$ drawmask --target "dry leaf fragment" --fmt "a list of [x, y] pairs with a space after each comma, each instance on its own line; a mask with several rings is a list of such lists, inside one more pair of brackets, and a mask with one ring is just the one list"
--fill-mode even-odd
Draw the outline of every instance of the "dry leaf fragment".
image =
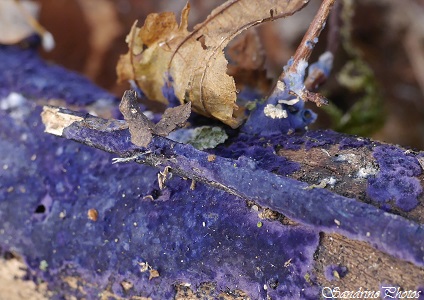
[[183, 127], [190, 115], [191, 111], [191, 101], [185, 104], [177, 107], [171, 108], [167, 108], [162, 116], [161, 120], [157, 123], [154, 129], [155, 134], [163, 136], [167, 136], [170, 132], [179, 127]]
[[154, 269], [150, 269], [149, 272], [149, 280], [153, 280], [151, 279], [156, 278], [160, 276], [159, 272], [158, 271]]
[[174, 15], [169, 13], [150, 14], [142, 28], [138, 28], [134, 25], [128, 37], [129, 52], [122, 56], [117, 66], [118, 80], [135, 80], [148, 98], [160, 101], [164, 103], [168, 102], [162, 93], [162, 88], [170, 75], [173, 80], [172, 84], [176, 95], [181, 103], [192, 102], [192, 109], [197, 112], [206, 116], [215, 118], [235, 128], [239, 126], [245, 117], [244, 108], [236, 106], [236, 89], [234, 79], [227, 74], [227, 63], [223, 51], [229, 41], [246, 29], [263, 22], [291, 15], [307, 4], [309, 0], [265, 0], [258, 2], [246, 0], [232, 0], [225, 3], [214, 10], [203, 23], [197, 25], [191, 33], [187, 29], [187, 24], [189, 9], [188, 3], [183, 10], [179, 26]]
[[265, 67], [265, 53], [260, 41], [259, 36], [256, 30], [250, 30], [241, 34], [236, 38], [232, 42], [228, 47], [226, 52], [230, 62], [227, 73], [234, 77], [238, 90], [241, 90], [247, 86], [262, 91], [265, 95], [271, 88], [272, 80], [267, 77], [267, 73]]
[[136, 92], [129, 90], [124, 92], [119, 108], [124, 117], [128, 124], [131, 137], [131, 142], [136, 145], [142, 147], [146, 147], [150, 142], [152, 138], [152, 130], [155, 124], [149, 120], [141, 111], [137, 101]]
[[137, 99], [135, 91], [129, 90], [124, 92], [119, 108], [128, 124], [131, 137], [131, 142], [140, 147], [146, 147], [150, 142], [153, 134], [164, 136], [168, 135], [172, 131], [179, 127], [183, 127], [191, 112], [191, 103], [187, 103], [178, 107], [166, 109], [160, 121], [156, 124], [150, 121], [143, 113], [140, 109]]

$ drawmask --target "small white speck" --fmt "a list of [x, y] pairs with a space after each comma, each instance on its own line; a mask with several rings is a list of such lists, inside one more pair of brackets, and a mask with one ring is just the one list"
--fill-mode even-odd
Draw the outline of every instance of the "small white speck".
[[7, 170], [8, 169], [8, 165], [6, 164], [4, 165], [3, 166], [3, 170]]
[[329, 158], [331, 156], [327, 150], [325, 149], [321, 149]]
[[329, 184], [330, 186], [334, 186], [337, 181], [334, 177], [331, 177], [326, 179], [328, 185]]
[[372, 234], [369, 232], [367, 232], [366, 235], [368, 237]]
[[207, 226], [206, 225], [205, 222], [202, 222], [203, 227]]
[[114, 241], [116, 242], [114, 243], [118, 243], [119, 241], [119, 239], [117, 237]]
[[35, 154], [33, 154], [30, 159], [32, 160], [30, 161], [35, 161], [37, 157], [37, 155]]
[[134, 108], [133, 108], [130, 110], [132, 114], [136, 114], [137, 112], [138, 111]]
[[134, 222], [133, 224], [136, 228], [138, 224], [137, 223], [137, 222]]
[[124, 192], [122, 195], [122, 198], [125, 198], [126, 196], [126, 194]]
[[357, 177], [362, 178], [367, 178], [372, 175], [374, 175], [379, 171], [370, 164], [366, 165], [368, 166], [359, 169], [356, 175]]
[[53, 36], [50, 32], [47, 31], [43, 34], [42, 39], [42, 45], [44, 50], [48, 52], [52, 50], [55, 46], [55, 42]]
[[3, 110], [13, 109], [23, 105], [26, 99], [20, 94], [13, 92], [6, 97], [7, 98], [0, 99], [0, 109]]
[[278, 100], [278, 103], [283, 104], [289, 105], [293, 105], [299, 102], [301, 100], [298, 97], [297, 98], [289, 100], [282, 100], [284, 99]]
[[63, 211], [59, 213], [59, 218], [64, 219], [66, 216], [66, 211]]
[[339, 220], [335, 219], [334, 220], [335, 224], [338, 226], [342, 225], [341, 224], [341, 222]]
[[265, 283], [263, 287], [265, 291], [266, 289], [267, 291], [267, 285]]

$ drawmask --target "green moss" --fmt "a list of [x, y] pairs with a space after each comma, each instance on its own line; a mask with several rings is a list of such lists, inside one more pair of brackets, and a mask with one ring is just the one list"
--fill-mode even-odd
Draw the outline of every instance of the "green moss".
[[354, 6], [355, 2], [351, 0], [345, 0], [341, 16], [343, 20], [341, 30], [341, 35], [342, 45], [344, 49], [350, 57], [348, 61], [344, 66], [337, 76], [339, 83], [347, 89], [349, 93], [357, 95], [357, 101], [345, 112], [332, 103], [323, 108], [330, 117], [332, 121], [332, 128], [339, 132], [364, 136], [368, 136], [380, 128], [384, 122], [385, 113], [383, 107], [383, 98], [371, 67], [363, 60], [361, 51], [353, 42], [351, 33], [352, 31], [352, 20], [355, 10]]
[[337, 79], [341, 85], [345, 87], [351, 92], [359, 94], [357, 102], [344, 114], [335, 104], [330, 104], [324, 109], [331, 118], [333, 123], [332, 127], [337, 131], [364, 136], [367, 136], [374, 132], [382, 126], [384, 122], [384, 114], [382, 97], [380, 93], [373, 73], [369, 66], [361, 59], [357, 58], [348, 62], [340, 72]]

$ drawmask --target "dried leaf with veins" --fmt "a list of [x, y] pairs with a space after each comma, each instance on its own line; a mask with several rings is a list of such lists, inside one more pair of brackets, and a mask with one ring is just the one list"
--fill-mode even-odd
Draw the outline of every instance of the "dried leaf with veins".
[[256, 89], [264, 94], [270, 91], [272, 83], [272, 79], [268, 78], [265, 66], [265, 52], [260, 41], [259, 36], [256, 30], [248, 30], [236, 37], [228, 46], [226, 52], [230, 62], [228, 66], [227, 74], [231, 76], [235, 79], [236, 85], [238, 90], [242, 90], [246, 86]]
[[175, 94], [181, 103], [192, 102], [192, 109], [197, 112], [206, 116], [215, 118], [235, 128], [241, 124], [245, 116], [244, 108], [236, 106], [236, 91], [234, 79], [227, 74], [227, 61], [224, 55], [223, 50], [230, 41], [241, 32], [253, 26], [264, 22], [291, 15], [307, 4], [308, 0], [263, 0], [259, 2], [247, 0], [232, 0], [225, 3], [214, 10], [203, 23], [196, 25], [191, 33], [187, 29], [187, 23], [189, 11], [189, 4], [182, 11], [180, 26], [177, 22], [174, 13], [150, 14], [140, 29], [134, 25], [126, 40], [129, 45], [129, 52], [121, 57], [117, 67], [119, 80], [135, 80], [148, 98], [167, 103], [167, 99], [161, 94], [170, 74], [173, 80], [172, 84]]

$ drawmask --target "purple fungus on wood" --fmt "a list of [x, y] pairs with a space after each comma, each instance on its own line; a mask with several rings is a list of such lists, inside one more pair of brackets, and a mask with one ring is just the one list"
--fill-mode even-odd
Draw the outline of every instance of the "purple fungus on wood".
[[[175, 294], [175, 285], [191, 286], [195, 289], [205, 282], [213, 282], [217, 288], [214, 298], [220, 291], [242, 289], [252, 298], [315, 299], [319, 296], [319, 288], [309, 274], [313, 271], [314, 255], [319, 243], [319, 232], [338, 233], [355, 240], [366, 241], [377, 249], [424, 267], [423, 225], [365, 203], [318, 188], [309, 189], [307, 184], [285, 177], [300, 169], [299, 164], [274, 154], [278, 148], [295, 149], [327, 148], [336, 145], [344, 149], [367, 146], [371, 149], [376, 144], [330, 131], [313, 131], [305, 134], [281, 135], [304, 127], [315, 119], [315, 115], [304, 108], [300, 95], [313, 95], [303, 90], [305, 63], [279, 83], [285, 84], [280, 90], [284, 97], [278, 94], [254, 113], [240, 133], [234, 132], [228, 142], [207, 152], [161, 137], [183, 122], [173, 120], [160, 126], [145, 119], [149, 134], [149, 143], [132, 143], [131, 120], [102, 119], [83, 113], [46, 106], [41, 117], [49, 132], [66, 138], [62, 139], [43, 133], [44, 127], [40, 119], [41, 108], [32, 100], [44, 97], [59, 98], [84, 110], [99, 99], [116, 100], [77, 75], [44, 63], [30, 50], [25, 51], [12, 47], [0, 47], [0, 57], [6, 60], [7, 68], [0, 70], [0, 77], [6, 84], [0, 87], [0, 110], [0, 183], [0, 248], [20, 254], [28, 265], [32, 275], [44, 279], [58, 298], [66, 295], [94, 298], [106, 290], [113, 297], [149, 297], [170, 300]], [[380, 173], [368, 180], [377, 192], [384, 189], [400, 208], [407, 210], [415, 205], [422, 186], [416, 180], [421, 171], [414, 157], [395, 147], [388, 149], [376, 147], [375, 157], [380, 165]], [[295, 226], [259, 218], [257, 210], [251, 209], [246, 203], [272, 210], [297, 222]], [[75, 289], [63, 279], [75, 280], [83, 289]], [[332, 274], [343, 274], [337, 267], [330, 267]], [[87, 218], [87, 211], [96, 210], [95, 217]], [[173, 109], [163, 115], [173, 118]], [[142, 109], [136, 109], [136, 116], [143, 114]], [[171, 96], [172, 90], [161, 90]], [[98, 151], [92, 147], [98, 148], [110, 153]]]
[[[24, 123], [18, 124], [3, 113], [1, 118], [2, 150], [10, 145], [16, 148], [14, 159], [4, 157], [16, 175], [15, 179], [8, 173], [3, 173], [16, 187], [19, 178], [35, 184], [27, 189], [28, 195], [23, 198], [20, 191], [0, 197], [0, 212], [2, 220], [13, 226], [2, 227], [1, 247], [14, 250], [24, 256], [32, 272], [49, 282], [51, 290], [60, 295], [77, 292], [62, 284], [55, 274], [59, 271], [65, 276], [77, 276], [78, 280], [94, 283], [85, 292], [93, 297], [106, 288], [110, 276], [114, 276], [113, 293], [119, 296], [141, 295], [167, 299], [173, 296], [173, 283], [178, 282], [190, 284], [195, 287], [204, 282], [216, 282], [218, 290], [233, 289], [242, 289], [254, 298], [265, 298], [267, 294], [277, 297], [307, 298], [307, 293], [317, 294], [317, 288], [309, 284], [304, 278], [306, 272], [311, 272], [313, 254], [318, 244], [318, 233], [308, 228], [285, 226], [264, 220], [262, 228], [257, 227], [258, 213], [250, 210], [242, 199], [199, 183], [193, 192], [189, 187], [191, 183], [175, 176], [166, 182], [162, 195], [155, 200], [145, 196], [153, 195], [155, 190], [157, 170], [136, 164], [111, 164], [112, 155], [70, 141], [58, 139], [42, 133], [43, 125], [32, 126], [40, 112], [38, 107], [26, 119]], [[42, 222], [27, 221], [45, 194], [45, 189], [49, 189], [52, 202], [49, 217]], [[43, 157], [32, 165], [32, 171], [28, 172], [25, 160], [21, 158], [21, 153], [43, 153]], [[147, 262], [160, 272], [158, 277], [149, 280], [149, 273], [141, 272], [139, 263]], [[264, 291], [268, 278], [275, 278], [286, 284]], [[86, 212], [94, 206], [98, 211], [99, 217], [96, 223], [88, 221]], [[12, 138], [26, 133], [32, 142], [19, 147], [20, 141]], [[118, 283], [125, 280], [132, 282], [134, 287], [125, 293]], [[39, 271], [40, 261], [45, 261], [49, 267]], [[279, 267], [291, 258], [292, 266], [285, 268]], [[118, 142], [118, 137], [112, 138], [105, 135], [103, 139]], [[65, 187], [57, 187], [59, 182], [67, 183]], [[5, 137], [5, 128], [11, 128]], [[158, 201], [163, 196], [167, 198]]]
[[382, 145], [375, 148], [373, 154], [380, 168], [379, 172], [375, 176], [368, 178], [368, 184], [367, 193], [370, 198], [378, 203], [384, 204], [390, 201], [394, 201], [395, 206], [404, 211], [412, 211], [418, 204], [418, 197], [422, 192], [422, 186], [417, 176], [421, 175], [422, 171], [419, 162], [415, 156], [396, 147], [387, 145]]
[[[315, 299], [319, 288], [305, 280], [305, 274], [312, 272], [313, 254], [318, 244], [319, 235], [313, 228], [284, 226], [276, 222], [262, 220], [263, 226], [258, 228], [258, 213], [250, 210], [243, 199], [198, 182], [193, 190], [189, 189], [190, 182], [175, 176], [166, 180], [164, 190], [158, 191], [157, 169], [137, 164], [112, 164], [114, 155], [102, 152], [90, 147], [46, 134], [40, 118], [41, 108], [28, 98], [22, 97], [19, 105], [0, 110], [0, 134], [1, 164], [0, 181], [3, 187], [0, 191], [0, 247], [15, 252], [24, 258], [32, 275], [44, 279], [55, 296], [95, 297], [109, 287], [112, 294], [122, 297], [141, 296], [170, 300], [175, 293], [174, 283], [189, 284], [196, 289], [202, 282], [215, 282], [217, 289], [215, 297], [220, 291], [242, 289], [254, 298], [281, 297]], [[95, 140], [107, 147], [117, 146], [129, 156], [139, 149], [130, 142], [127, 122], [119, 120], [95, 119], [84, 123], [88, 133], [100, 123], [105, 132]], [[168, 140], [159, 138], [159, 144], [152, 145], [155, 154], [166, 157], [173, 151], [166, 147]], [[101, 95], [89, 82], [78, 80], [77, 90], [83, 94], [91, 90], [93, 99]], [[49, 78], [51, 86], [57, 81], [73, 85], [74, 74], [63, 71], [62, 76]], [[84, 291], [76, 290], [61, 280], [59, 274], [72, 279], [84, 286]], [[22, 72], [16, 79], [15, 84], [40, 80]], [[86, 213], [95, 207], [98, 212], [97, 222], [90, 221]], [[16, 90], [12, 85], [1, 86], [1, 93], [7, 95]], [[48, 75], [50, 67], [34, 56], [35, 61]], [[0, 55], [19, 60], [19, 55], [0, 51]], [[142, 263], [150, 265], [153, 272], [143, 272]], [[87, 114], [82, 113], [72, 121], [80, 122]], [[288, 268], [282, 267], [290, 258], [292, 263]], [[60, 89], [52, 92], [64, 97]], [[83, 104], [84, 99], [76, 99], [75, 103]], [[9, 70], [1, 69], [0, 76]], [[192, 152], [200, 159], [199, 152]], [[30, 94], [36, 99], [38, 94]]]
[[[323, 189], [305, 190], [306, 184], [273, 174], [258, 167], [257, 163], [245, 157], [234, 160], [218, 157], [212, 162], [207, 160], [208, 153], [197, 150], [189, 145], [182, 145], [161, 137], [153, 137], [152, 141], [146, 149], [141, 149], [128, 145], [126, 136], [129, 132], [125, 130], [115, 130], [111, 137], [120, 136], [122, 144], [116, 140], [108, 142], [104, 140], [103, 120], [93, 117], [88, 117], [84, 122], [75, 122], [63, 130], [63, 137], [91, 145], [105, 151], [115, 153], [121, 156], [133, 155], [133, 160], [140, 163], [154, 165], [159, 168], [170, 167], [176, 174], [205, 183], [279, 212], [302, 224], [310, 226], [325, 232], [334, 232], [342, 234], [351, 238], [369, 242], [377, 248], [397, 257], [413, 262], [420, 265], [424, 265], [424, 252], [422, 248], [422, 239], [416, 236], [424, 233], [420, 225], [394, 215], [388, 214], [370, 205], [337, 195]], [[61, 110], [65, 114], [74, 114], [69, 111]]]

